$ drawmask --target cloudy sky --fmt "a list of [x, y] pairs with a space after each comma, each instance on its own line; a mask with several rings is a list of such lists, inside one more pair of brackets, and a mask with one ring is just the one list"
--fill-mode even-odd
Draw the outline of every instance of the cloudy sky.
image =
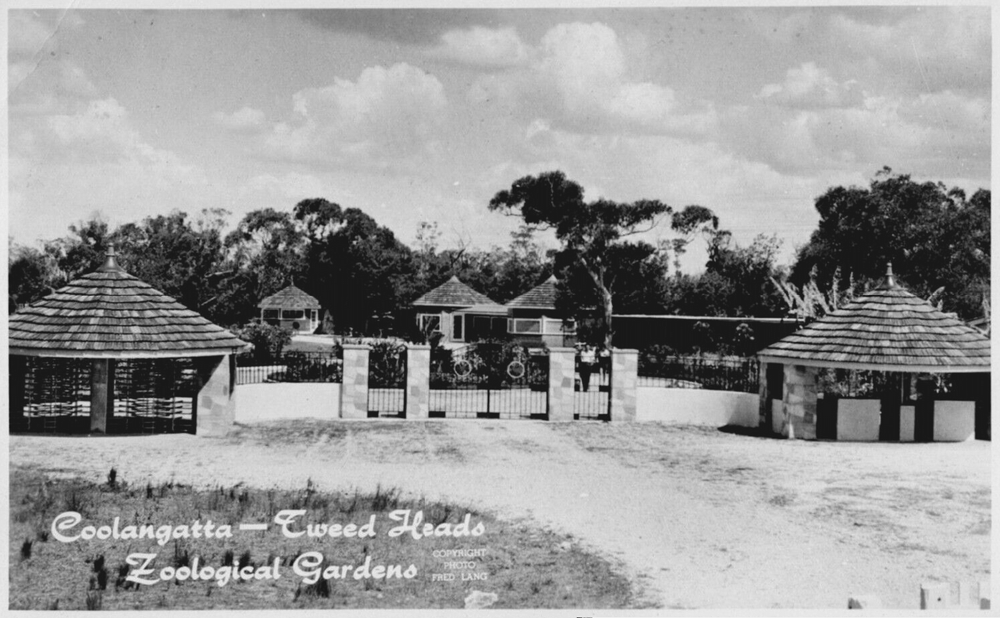
[[[696, 203], [712, 208], [743, 243], [762, 232], [783, 238], [787, 257], [817, 224], [812, 200], [832, 185], [866, 183], [882, 167], [967, 189], [990, 188], [991, 15], [985, 6], [895, 7], [440, 10], [186, 11], [88, 10], [16, 10], [9, 12], [9, 235], [20, 244], [64, 235], [68, 225], [99, 212], [114, 225], [178, 209], [193, 215], [212, 206], [230, 210], [233, 225], [245, 213], [263, 206], [289, 210], [302, 198], [319, 197], [363, 210], [411, 244], [420, 221], [438, 221], [443, 246], [507, 244], [515, 222], [485, 208], [491, 196], [521, 176], [559, 168], [586, 188], [587, 198], [659, 199], [677, 208]], [[653, 235], [670, 237], [666, 222]]]

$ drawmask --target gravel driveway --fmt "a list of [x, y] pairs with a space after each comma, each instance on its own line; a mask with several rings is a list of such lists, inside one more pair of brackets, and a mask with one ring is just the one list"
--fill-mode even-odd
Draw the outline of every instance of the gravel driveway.
[[849, 595], [878, 594], [885, 607], [918, 608], [920, 582], [988, 579], [990, 560], [990, 445], [981, 441], [952, 444], [848, 444], [761, 439], [702, 428], [655, 424], [553, 423], [520, 421], [337, 422], [302, 420], [241, 426], [227, 439], [212, 439], [183, 435], [146, 437], [10, 437], [10, 463], [103, 480], [113, 465], [125, 482], [142, 484], [173, 479], [186, 484], [303, 488], [309, 478], [322, 490], [395, 486], [411, 494], [450, 499], [571, 534], [588, 547], [618, 562], [639, 588], [645, 606], [669, 608], [845, 608]]

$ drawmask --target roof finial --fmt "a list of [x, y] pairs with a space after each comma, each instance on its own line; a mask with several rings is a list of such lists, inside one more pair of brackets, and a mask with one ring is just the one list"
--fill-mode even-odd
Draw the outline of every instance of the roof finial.
[[115, 249], [114, 242], [108, 244], [108, 247], [106, 251], [106, 258], [105, 263], [97, 270], [101, 272], [116, 271], [121, 271], [123, 270], [116, 261], [116, 257], [119, 255]]
[[892, 263], [890, 260], [887, 264], [887, 270], [885, 278], [885, 286], [891, 288], [896, 286], [896, 284], [892, 267]]

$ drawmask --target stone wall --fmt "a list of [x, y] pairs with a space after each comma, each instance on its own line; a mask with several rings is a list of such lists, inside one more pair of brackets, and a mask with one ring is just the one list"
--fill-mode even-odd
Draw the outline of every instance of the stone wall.
[[548, 391], [549, 412], [548, 421], [573, 421], [574, 412], [575, 348], [554, 347], [549, 349], [549, 378]]
[[759, 422], [759, 407], [758, 394], [700, 389], [665, 388], [659, 387], [638, 387], [636, 421], [652, 421], [665, 423], [688, 424], [716, 427], [729, 426], [757, 427]]
[[631, 422], [636, 420], [637, 402], [638, 367], [638, 351], [633, 349], [613, 349], [611, 356], [611, 408], [610, 413], [612, 422], [619, 421]]
[[815, 439], [816, 433], [817, 387], [817, 368], [799, 365], [784, 364], [784, 387], [783, 406], [784, 414], [782, 434], [788, 437], [803, 439]]
[[761, 361], [759, 364], [759, 397], [758, 401], [759, 407], [758, 412], [759, 416], [758, 421], [758, 426], [762, 428], [769, 428], [771, 416], [771, 409], [770, 395], [767, 382], [767, 371], [768, 363]]
[[935, 400], [933, 406], [933, 441], [964, 441], [975, 438], [975, 401], [961, 401]]
[[876, 399], [838, 399], [836, 410], [836, 440], [851, 441], [879, 441], [880, 419], [881, 401]]
[[340, 410], [342, 418], [351, 419], [363, 419], [368, 417], [368, 387], [370, 346], [360, 344], [343, 344], [343, 380], [341, 390], [341, 403]]
[[[270, 384], [253, 386], [270, 392], [285, 389], [290, 398], [266, 396], [247, 393], [247, 412], [241, 415], [241, 421], [254, 422], [268, 419], [306, 417], [360, 419], [368, 419], [368, 377], [370, 348], [366, 345], [346, 344], [344, 348], [342, 385], [314, 385]], [[574, 348], [549, 348], [548, 419], [555, 421], [570, 421], [574, 419], [575, 352]], [[636, 421], [638, 405], [637, 388], [638, 351], [634, 350], [616, 350], [612, 352], [611, 393], [611, 421]], [[407, 355], [406, 404], [405, 418], [409, 420], [423, 420], [429, 417], [430, 389], [430, 347], [425, 345], [410, 345]], [[268, 411], [268, 406], [290, 409]]]
[[240, 385], [235, 391], [236, 413], [236, 422], [242, 424], [306, 418], [325, 419], [333, 419], [340, 418], [340, 394], [341, 384], [330, 382], [307, 383], [260, 383]]
[[430, 346], [410, 344], [407, 349], [405, 417], [410, 420], [422, 420], [428, 418], [429, 412]]
[[196, 435], [214, 437], [227, 435], [232, 428], [235, 418], [235, 402], [233, 390], [235, 385], [235, 358], [231, 355], [195, 358], [195, 363], [202, 385], [196, 398]]

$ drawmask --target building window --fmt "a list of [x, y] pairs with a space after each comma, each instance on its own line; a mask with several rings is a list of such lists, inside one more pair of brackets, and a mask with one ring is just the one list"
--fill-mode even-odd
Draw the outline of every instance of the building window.
[[458, 341], [464, 340], [464, 315], [454, 315], [453, 318], [452, 339]]
[[563, 321], [564, 320], [545, 317], [543, 319], [543, 334], [564, 334], [568, 332], [565, 325], [567, 323]]
[[304, 319], [304, 311], [301, 309], [283, 309], [282, 312], [282, 319]]
[[279, 310], [275, 309], [263, 309], [262, 312], [262, 318], [265, 320], [277, 320], [279, 317]]
[[441, 316], [438, 314], [417, 314], [418, 322], [421, 332], [426, 333], [441, 332]]
[[512, 334], [541, 334], [541, 319], [508, 318], [508, 332]]

